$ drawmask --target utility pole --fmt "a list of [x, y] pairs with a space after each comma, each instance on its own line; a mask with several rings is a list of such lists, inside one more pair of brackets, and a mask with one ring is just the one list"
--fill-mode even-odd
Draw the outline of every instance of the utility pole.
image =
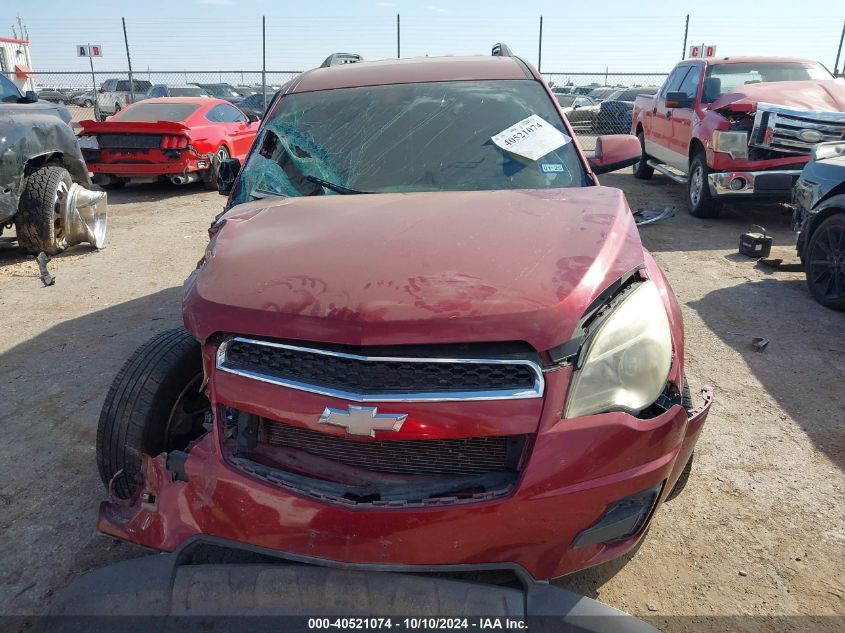
[[401, 31], [400, 26], [400, 15], [401, 14], [397, 13], [396, 18], [396, 29], [397, 55], [397, 59], [401, 57], [401, 46], [400, 35]]
[[263, 109], [266, 113], [267, 105], [266, 73], [266, 16], [262, 16], [262, 83]]
[[687, 46], [688, 31], [689, 23], [689, 13], [686, 16], [686, 22], [685, 26], [681, 60], [684, 60]]
[[541, 72], [542, 58], [542, 51], [543, 29], [543, 15], [540, 16], [539, 27], [538, 54], [538, 67], [537, 65], [538, 72]]
[[128, 71], [130, 87], [130, 92], [131, 102], [135, 103], [134, 83], [131, 62], [127, 33], [125, 21], [125, 18], [121, 18], [122, 22], [125, 45], [128, 65]]
[[839, 65], [840, 57], [842, 49], [843, 41], [845, 38], [845, 22], [843, 22], [843, 27], [837, 51], [836, 60], [834, 66], [834, 75], [839, 75]]

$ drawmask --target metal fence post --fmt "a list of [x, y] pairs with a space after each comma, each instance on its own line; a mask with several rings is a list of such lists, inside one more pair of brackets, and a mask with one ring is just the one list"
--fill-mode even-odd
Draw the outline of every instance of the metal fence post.
[[122, 22], [125, 45], [128, 65], [128, 73], [130, 85], [130, 92], [131, 102], [134, 103], [135, 101], [134, 84], [133, 77], [130, 54], [126, 26], [125, 22], [125, 18], [121, 17]]
[[834, 75], [839, 75], [839, 64], [842, 47], [843, 43], [843, 39], [845, 39], [845, 22], [843, 22], [843, 27], [839, 43], [837, 50], [836, 59], [834, 66]]
[[401, 14], [397, 13], [396, 18], [396, 35], [397, 55], [397, 59], [401, 58], [400, 33], [401, 32], [400, 25], [400, 15]]
[[266, 68], [266, 16], [262, 16], [262, 85], [263, 105], [263, 109], [266, 113], [267, 105]]
[[686, 21], [685, 26], [681, 60], [684, 60], [686, 51], [688, 34], [689, 20], [689, 13], [686, 16]]
[[93, 62], [93, 58], [91, 54], [91, 47], [90, 42], [87, 46], [88, 55], [94, 92], [94, 112], [95, 120], [99, 121], [101, 117], [100, 116], [99, 102], [96, 82], [96, 78], [94, 70]]
[[540, 16], [539, 27], [538, 54], [538, 63], [537, 68], [538, 72], [541, 72], [542, 56], [542, 51], [543, 29], [543, 15]]

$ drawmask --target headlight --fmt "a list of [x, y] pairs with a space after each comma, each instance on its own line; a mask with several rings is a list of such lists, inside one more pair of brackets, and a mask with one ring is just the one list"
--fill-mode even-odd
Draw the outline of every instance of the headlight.
[[748, 157], [748, 136], [746, 132], [724, 131], [717, 130], [713, 132], [712, 142], [714, 151], [727, 153], [733, 158], [742, 158], [744, 159]]
[[817, 161], [832, 158], [836, 158], [845, 154], [845, 142], [839, 141], [835, 141], [816, 144], [813, 148], [812, 153], [812, 160]]
[[621, 410], [636, 414], [653, 403], [664, 390], [672, 360], [672, 343], [668, 317], [657, 287], [653, 281], [646, 281], [633, 289], [600, 325], [588, 344], [581, 367], [574, 372], [564, 413], [567, 419], [612, 410]]

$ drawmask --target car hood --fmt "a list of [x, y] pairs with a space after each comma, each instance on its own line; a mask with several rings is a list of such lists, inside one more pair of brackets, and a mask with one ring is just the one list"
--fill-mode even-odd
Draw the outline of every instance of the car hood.
[[727, 106], [744, 106], [746, 110], [751, 111], [761, 102], [789, 107], [821, 111], [845, 112], [845, 83], [837, 80], [817, 80], [811, 81], [777, 82], [750, 84], [723, 95], [707, 107], [711, 110], [718, 110]]
[[623, 193], [603, 186], [566, 189], [354, 195], [267, 199], [233, 207], [209, 247], [204, 264], [187, 280], [183, 310], [186, 327], [201, 341], [218, 331], [352, 345], [377, 345], [525, 340], [539, 350], [549, 349], [569, 339], [586, 308], [603, 289], [645, 260], [640, 238]]

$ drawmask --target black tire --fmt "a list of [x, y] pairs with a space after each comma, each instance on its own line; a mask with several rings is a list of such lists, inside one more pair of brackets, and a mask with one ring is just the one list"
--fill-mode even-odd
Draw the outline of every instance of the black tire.
[[129, 498], [137, 485], [135, 479], [140, 467], [140, 460], [135, 452], [155, 456], [163, 452], [184, 449], [188, 443], [206, 432], [203, 426], [210, 405], [205, 395], [199, 390], [203, 376], [200, 345], [186, 330], [179, 328], [161, 332], [150, 339], [134, 352], [118, 373], [109, 390], [100, 415], [97, 436], [97, 462], [101, 478], [107, 487], [118, 472], [123, 471], [114, 481], [114, 491], [121, 498]]
[[845, 212], [840, 212], [826, 218], [812, 233], [805, 252], [805, 271], [809, 292], [818, 303], [833, 310], [845, 311]]
[[88, 100], [85, 100], [83, 103], [83, 107], [92, 107], [94, 103]]
[[[691, 454], [672, 490], [667, 497], [666, 501], [672, 500], [682, 492], [688, 481], [692, 468], [694, 453]], [[687, 380], [684, 378], [683, 386], [681, 394], [681, 403], [688, 415], [692, 412], [694, 405], [692, 398], [690, 389]]]
[[222, 161], [229, 158], [229, 153], [225, 146], [221, 146], [212, 158], [210, 167], [206, 172], [203, 181], [205, 187], [210, 190], [217, 190], [217, 178]]
[[653, 176], [654, 168], [648, 165], [646, 161], [647, 161], [649, 157], [645, 151], [643, 131], [637, 132], [637, 137], [640, 143], [641, 151], [641, 157], [639, 161], [633, 165], [633, 174], [636, 179], [649, 179]]
[[670, 501], [679, 496], [686, 486], [690, 476], [694, 459], [694, 451], [690, 456], [684, 468], [680, 474], [672, 490], [667, 497], [665, 501]]
[[36, 255], [43, 251], [50, 256], [67, 249], [67, 244], [62, 227], [61, 206], [72, 182], [72, 178], [67, 170], [58, 166], [44, 166], [34, 171], [26, 177], [15, 220], [18, 242], [21, 249], [30, 254]]
[[689, 213], [698, 218], [714, 218], [719, 216], [721, 212], [721, 202], [713, 198], [710, 192], [708, 178], [710, 171], [707, 165], [705, 152], [698, 151], [693, 156], [690, 162], [690, 166], [687, 185], [687, 201]]

